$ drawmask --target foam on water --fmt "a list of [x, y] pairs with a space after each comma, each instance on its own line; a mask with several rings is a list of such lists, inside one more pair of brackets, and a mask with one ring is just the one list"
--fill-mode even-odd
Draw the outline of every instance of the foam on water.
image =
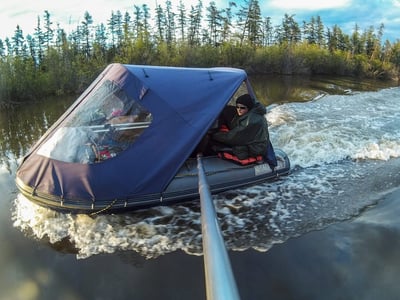
[[357, 159], [387, 159], [400, 156], [400, 134], [398, 130], [400, 126], [400, 88], [392, 88], [376, 92], [368, 92], [345, 96], [332, 95], [326, 96], [316, 101], [304, 103], [290, 103], [275, 107], [268, 113], [267, 117], [270, 123], [271, 139], [274, 145], [283, 149], [287, 152], [293, 164], [305, 167], [335, 162], [348, 158]]
[[[273, 145], [287, 152], [294, 167], [290, 175], [276, 181], [214, 195], [214, 202], [228, 250], [241, 251], [252, 248], [261, 251], [267, 251], [272, 245], [309, 231], [323, 228], [329, 224], [354, 217], [367, 206], [376, 203], [382, 196], [400, 185], [398, 173], [400, 159], [394, 159], [400, 156], [400, 89], [395, 88], [381, 91], [343, 96], [326, 96], [309, 103], [289, 103], [269, 108], [268, 118]], [[18, 194], [13, 210], [13, 219], [15, 227], [38, 239], [70, 249], [76, 249], [77, 258], [85, 258], [102, 253], [113, 253], [119, 251], [134, 251], [149, 259], [178, 250], [194, 255], [202, 255], [200, 208], [198, 201], [165, 207], [159, 207], [118, 215], [102, 215], [94, 216], [65, 214], [39, 207]]]

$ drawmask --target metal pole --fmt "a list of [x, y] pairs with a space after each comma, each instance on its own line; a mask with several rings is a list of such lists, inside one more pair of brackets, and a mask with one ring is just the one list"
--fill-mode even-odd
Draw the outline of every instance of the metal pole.
[[201, 154], [197, 154], [197, 162], [199, 182], [199, 189], [201, 208], [202, 237], [203, 243], [203, 251], [205, 274], [207, 300], [239, 300], [240, 298], [223, 238], [218, 222], [209, 187], [204, 170], [201, 158]]

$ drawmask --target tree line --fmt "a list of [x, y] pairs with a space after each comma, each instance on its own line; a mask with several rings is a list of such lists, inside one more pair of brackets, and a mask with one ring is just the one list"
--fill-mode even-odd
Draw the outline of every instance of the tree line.
[[182, 0], [176, 7], [168, 0], [162, 5], [158, 4], [153, 13], [146, 4], [139, 6], [133, 4], [132, 11], [112, 11], [106, 23], [95, 24], [92, 15], [86, 11], [81, 22], [69, 33], [58, 24], [53, 22], [50, 12], [46, 10], [42, 16], [37, 16], [37, 24], [32, 34], [24, 35], [22, 28], [17, 25], [13, 36], [0, 39], [0, 108], [52, 95], [63, 95], [81, 93], [107, 64], [114, 62], [133, 64], [143, 64], [200, 67], [219, 66], [229, 66], [242, 68], [251, 73], [302, 74], [328, 74], [386, 79], [398, 77], [400, 73], [400, 42], [383, 41], [384, 23], [377, 28], [371, 27], [362, 30], [356, 23], [351, 34], [347, 34], [337, 25], [326, 27], [319, 15], [299, 23], [293, 15], [284, 14], [280, 24], [272, 24], [271, 18], [262, 16], [258, 0], [246, 0], [240, 5], [232, 2], [225, 8], [219, 8], [213, 0], [206, 7], [201, 0], [187, 8]]

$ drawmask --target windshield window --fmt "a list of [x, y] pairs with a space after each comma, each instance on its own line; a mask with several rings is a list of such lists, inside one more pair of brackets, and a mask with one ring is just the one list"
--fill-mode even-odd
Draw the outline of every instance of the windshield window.
[[[98, 163], [116, 156], [129, 147], [142, 133], [152, 123], [152, 115], [141, 104], [139, 99], [133, 99], [126, 94], [118, 85], [108, 80], [103, 83], [99, 88], [89, 94], [87, 99], [77, 107], [69, 117], [39, 149], [38, 154], [51, 158], [67, 162], [89, 163]], [[141, 88], [145, 91], [145, 87]]]

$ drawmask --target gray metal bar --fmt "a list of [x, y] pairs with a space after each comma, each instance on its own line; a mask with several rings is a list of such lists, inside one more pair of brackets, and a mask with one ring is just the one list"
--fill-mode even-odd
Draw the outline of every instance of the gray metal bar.
[[218, 222], [211, 194], [204, 170], [201, 158], [201, 154], [197, 154], [197, 162], [199, 182], [199, 189], [201, 208], [202, 237], [203, 241], [203, 251], [205, 274], [207, 300], [240, 300], [239, 295], [228, 255], [223, 238]]
[[128, 123], [114, 124], [92, 125], [87, 127], [91, 129], [92, 129], [93, 132], [98, 133], [111, 131], [109, 130], [112, 129], [116, 131], [121, 131], [125, 130], [138, 129], [147, 128], [152, 123], [150, 122], [136, 122], [132, 123]]
[[99, 133], [106, 132], [110, 131], [111, 129], [115, 131], [120, 131], [136, 129], [141, 129], [149, 127], [148, 125], [142, 125], [134, 126], [135, 125], [128, 127], [120, 127], [110, 126], [110, 128], [96, 129], [91, 130], [95, 133]]
[[102, 128], [111, 126], [112, 127], [124, 127], [139, 126], [143, 126], [147, 125], [148, 126], [152, 123], [150, 122], [130, 122], [128, 123], [110, 124], [92, 125], [88, 126], [89, 128], [94, 129], [102, 129]]

